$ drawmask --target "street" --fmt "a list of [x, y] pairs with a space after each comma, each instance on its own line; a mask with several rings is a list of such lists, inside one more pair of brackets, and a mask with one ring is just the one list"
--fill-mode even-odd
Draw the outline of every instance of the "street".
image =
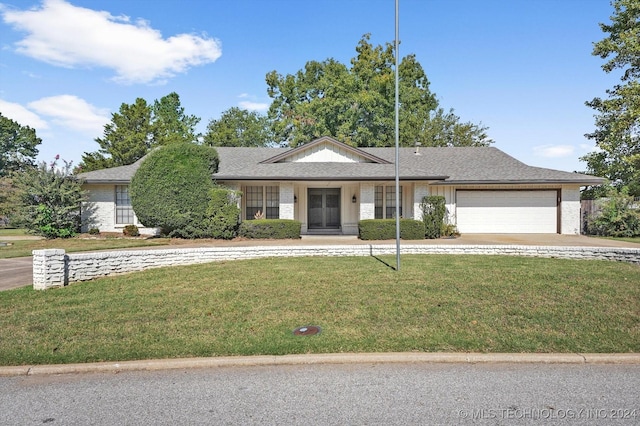
[[335, 425], [356, 424], [436, 425], [459, 424], [556, 424], [560, 425], [605, 424], [640, 425], [640, 365], [510, 364], [434, 364], [430, 363], [366, 364], [236, 367], [145, 372], [98, 373], [26, 376], [0, 378], [0, 425], [84, 425], [255, 424]]

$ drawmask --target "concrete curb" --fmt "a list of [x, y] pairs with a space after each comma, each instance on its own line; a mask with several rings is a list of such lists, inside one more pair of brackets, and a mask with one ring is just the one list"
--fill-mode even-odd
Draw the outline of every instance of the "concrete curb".
[[129, 371], [149, 371], [206, 368], [293, 365], [391, 363], [434, 363], [457, 364], [503, 363], [510, 364], [597, 364], [640, 365], [640, 353], [589, 354], [561, 353], [544, 354], [532, 353], [409, 353], [308, 354], [272, 356], [267, 355], [255, 356], [168, 359], [76, 364], [45, 365], [0, 367], [0, 377], [89, 373], [115, 373]]

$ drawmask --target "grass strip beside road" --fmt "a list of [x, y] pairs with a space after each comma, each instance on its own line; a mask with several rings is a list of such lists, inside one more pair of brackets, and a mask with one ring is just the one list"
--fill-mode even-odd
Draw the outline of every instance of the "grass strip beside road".
[[[640, 267], [630, 264], [596, 261], [494, 256], [438, 255], [404, 255], [400, 273], [385, 264], [395, 264], [395, 257], [278, 258], [225, 262], [157, 269], [133, 274], [104, 278], [43, 292], [25, 288], [0, 293], [0, 364], [5, 365], [46, 364], [162, 358], [271, 354], [414, 351], [533, 352], [640, 352]], [[313, 336], [293, 336], [292, 329], [306, 325], [320, 325], [323, 333]]]

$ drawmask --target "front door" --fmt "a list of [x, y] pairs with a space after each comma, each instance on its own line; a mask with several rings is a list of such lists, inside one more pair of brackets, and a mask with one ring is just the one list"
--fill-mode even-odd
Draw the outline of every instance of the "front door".
[[308, 190], [308, 229], [340, 229], [340, 188], [312, 188]]

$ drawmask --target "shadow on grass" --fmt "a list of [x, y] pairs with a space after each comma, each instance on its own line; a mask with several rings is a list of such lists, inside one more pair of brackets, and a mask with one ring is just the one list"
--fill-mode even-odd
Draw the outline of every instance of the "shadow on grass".
[[382, 259], [373, 254], [373, 246], [370, 245], [369, 248], [370, 256], [386, 266], [387, 267], [393, 270], [397, 270], [397, 268], [396, 267], [391, 265]]

